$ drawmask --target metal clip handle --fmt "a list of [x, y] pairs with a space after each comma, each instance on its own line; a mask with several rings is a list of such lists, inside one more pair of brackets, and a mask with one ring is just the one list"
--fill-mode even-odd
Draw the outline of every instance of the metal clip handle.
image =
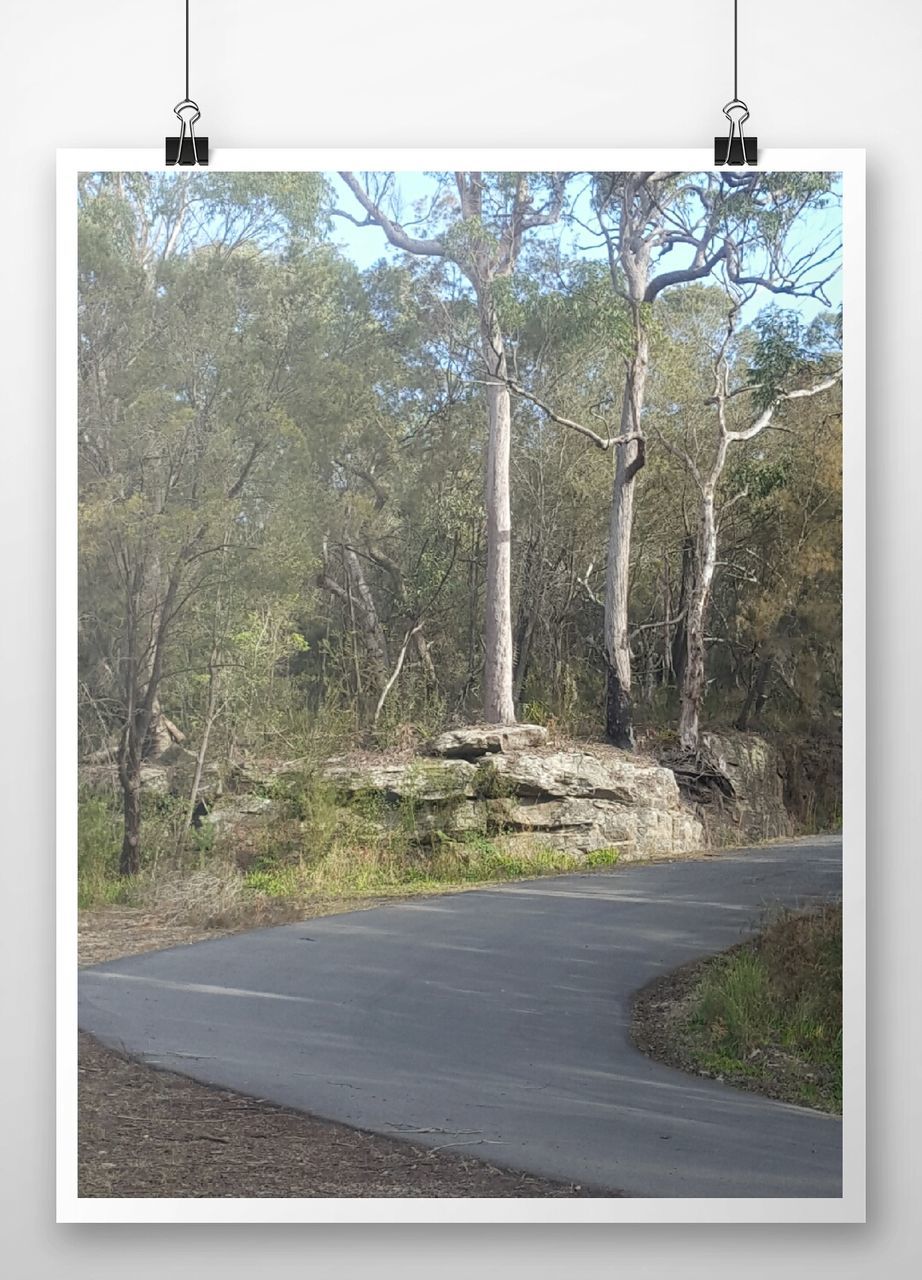
[[180, 122], [182, 128], [178, 137], [166, 137], [165, 142], [165, 163], [169, 165], [194, 166], [208, 166], [208, 137], [195, 138], [194, 125], [200, 118], [200, 111], [197, 104], [188, 97], [175, 106], [174, 111]]
[[730, 131], [726, 139], [715, 137], [714, 142], [715, 149], [714, 158], [715, 165], [755, 165], [757, 161], [757, 137], [745, 138], [743, 124], [749, 117], [749, 110], [746, 104], [735, 97], [722, 109], [730, 124]]

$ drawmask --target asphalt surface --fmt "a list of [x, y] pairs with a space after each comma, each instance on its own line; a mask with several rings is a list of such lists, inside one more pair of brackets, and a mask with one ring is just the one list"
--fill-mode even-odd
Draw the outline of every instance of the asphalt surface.
[[841, 892], [841, 841], [821, 838], [713, 857], [549, 878], [397, 904], [130, 957], [80, 972], [80, 1028], [147, 1063], [340, 1122], [583, 1186], [593, 1193], [667, 1197], [837, 1197], [841, 1195], [841, 1126], [838, 1119], [694, 1077], [647, 1059], [629, 1041], [631, 997], [644, 983], [692, 959], [730, 947], [757, 928], [762, 911], [776, 904], [803, 905]]

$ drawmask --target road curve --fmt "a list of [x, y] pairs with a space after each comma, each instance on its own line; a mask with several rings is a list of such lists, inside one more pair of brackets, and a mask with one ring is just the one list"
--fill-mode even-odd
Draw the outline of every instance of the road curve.
[[80, 971], [79, 1027], [149, 1064], [341, 1122], [488, 1160], [495, 1164], [580, 1184], [589, 1191], [659, 1197], [836, 1197], [841, 1195], [841, 1125], [837, 1119], [682, 1073], [642, 1056], [629, 1041], [631, 998], [641, 985], [691, 959], [727, 948], [755, 929], [765, 907], [809, 903], [841, 892], [841, 840], [825, 837], [690, 860], [547, 878], [414, 901], [257, 931], [121, 960]]

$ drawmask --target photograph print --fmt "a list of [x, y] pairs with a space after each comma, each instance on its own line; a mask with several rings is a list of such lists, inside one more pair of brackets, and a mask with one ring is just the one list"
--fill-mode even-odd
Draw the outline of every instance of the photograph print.
[[92, 1199], [834, 1200], [842, 1196], [843, 433], [843, 173], [836, 171], [429, 171], [89, 170], [76, 177], [69, 216], [77, 218], [75, 403], [78, 552], [76, 838], [61, 854], [67, 901], [79, 924], [78, 1197]]

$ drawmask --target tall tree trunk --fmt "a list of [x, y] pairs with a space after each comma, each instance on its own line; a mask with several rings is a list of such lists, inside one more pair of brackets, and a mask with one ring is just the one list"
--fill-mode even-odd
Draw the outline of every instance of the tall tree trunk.
[[717, 537], [713, 485], [706, 484], [702, 492], [698, 534], [695, 552], [695, 565], [686, 616], [686, 652], [681, 684], [679, 735], [681, 747], [690, 752], [697, 751], [699, 743], [699, 718], [706, 687], [705, 650], [705, 632], [707, 612], [717, 555]]
[[132, 772], [129, 783], [123, 789], [123, 813], [124, 821], [123, 842], [120, 856], [119, 871], [122, 876], [128, 877], [137, 875], [140, 870], [141, 791], [141, 782], [139, 768]]
[[746, 731], [749, 727], [750, 717], [753, 712], [758, 716], [766, 700], [766, 685], [772, 662], [772, 656], [767, 654], [760, 658], [754, 679], [750, 684], [742, 707], [734, 726], [741, 731]]
[[484, 720], [489, 723], [506, 724], [516, 723], [513, 693], [513, 652], [511, 602], [511, 518], [509, 478], [511, 434], [511, 403], [504, 343], [489, 284], [478, 289], [482, 349], [489, 377], [487, 388], [488, 428], [485, 493], [487, 548], [485, 595], [485, 659], [483, 701]]
[[692, 593], [695, 569], [695, 551], [696, 541], [693, 535], [689, 534], [683, 539], [680, 591], [677, 609], [678, 620], [672, 643], [672, 664], [677, 687], [681, 688], [684, 674], [687, 650], [687, 608]]
[[[616, 452], [609, 529], [605, 595], [604, 652], [606, 664], [606, 694], [605, 729], [608, 740], [622, 749], [632, 750], [635, 743], [631, 694], [631, 658], [628, 610], [629, 606], [629, 577], [635, 479], [645, 460], [645, 443], [641, 438], [616, 447]], [[621, 412], [621, 434], [626, 435], [640, 430], [640, 419], [644, 398], [648, 358], [648, 339], [639, 321], [635, 349], [626, 377]]]
[[353, 589], [355, 601], [360, 616], [364, 643], [368, 659], [371, 677], [378, 693], [382, 689], [387, 678], [388, 658], [386, 637], [378, 615], [377, 608], [358, 556], [349, 546], [343, 552], [346, 570]]
[[[130, 578], [126, 602], [126, 643], [122, 657], [126, 712], [118, 759], [119, 778], [123, 795], [124, 829], [119, 872], [126, 876], [137, 875], [141, 866], [141, 765], [162, 678], [165, 643], [180, 585], [185, 558], [182, 552], [173, 565], [165, 593], [156, 606], [155, 627], [146, 638], [141, 636], [138, 619], [144, 615], [146, 601], [144, 565], [139, 565]], [[157, 562], [157, 580], [159, 585], [160, 571]]]
[[137, 875], [140, 870], [141, 802], [141, 742], [139, 738], [136, 714], [132, 713], [124, 729], [119, 750], [118, 768], [123, 800], [123, 838], [119, 863], [119, 874], [126, 877]]
[[528, 673], [532, 642], [537, 621], [543, 606], [544, 589], [543, 574], [535, 568], [537, 546], [533, 538], [527, 545], [524, 557], [520, 597], [514, 634], [514, 657], [513, 694], [516, 706], [520, 707], [523, 689]]

